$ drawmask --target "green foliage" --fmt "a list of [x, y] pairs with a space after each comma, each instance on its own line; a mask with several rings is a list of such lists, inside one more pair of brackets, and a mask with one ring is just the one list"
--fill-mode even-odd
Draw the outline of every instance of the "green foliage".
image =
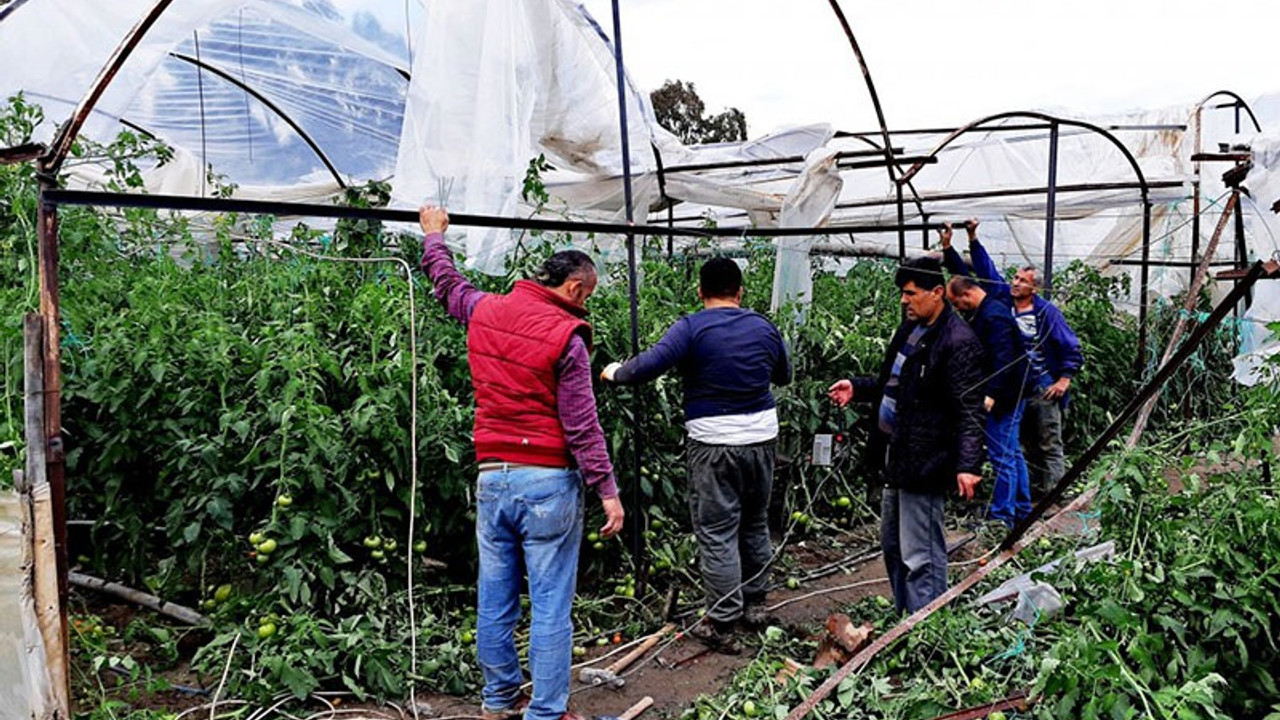
[[660, 89], [652, 91], [651, 100], [658, 123], [686, 144], [696, 144], [743, 141], [747, 140], [747, 128], [745, 115], [738, 108], [729, 108], [717, 115], [707, 116], [704, 103], [697, 93], [694, 84], [678, 80], [667, 80]]
[[[286, 244], [328, 258], [323, 261], [280, 247], [272, 219], [219, 215], [208, 228], [153, 211], [102, 212], [64, 207], [61, 211], [64, 398], [70, 517], [94, 520], [89, 564], [99, 573], [206, 611], [214, 618], [217, 635], [194, 659], [197, 670], [218, 675], [234, 644], [230, 693], [265, 699], [283, 688], [300, 697], [318, 688], [347, 688], [366, 696], [402, 696], [409, 687], [462, 692], [475, 682], [473, 649], [467, 639], [474, 579], [470, 387], [464, 329], [445, 315], [420, 277], [406, 278], [398, 263], [356, 264], [342, 260], [392, 256], [417, 264], [418, 238], [390, 235], [375, 223], [341, 221], [330, 235], [299, 224]], [[871, 517], [866, 507], [835, 501], [864, 492], [872, 471], [817, 471], [804, 462], [816, 431], [842, 434], [844, 458], [859, 459], [866, 438], [862, 412], [834, 409], [824, 396], [831, 380], [876, 370], [899, 313], [890, 262], [861, 262], [844, 277], [818, 273], [804, 324], [778, 320], [793, 352], [797, 381], [780, 391], [780, 510], [840, 508], [842, 522]], [[602, 422], [624, 488], [639, 486], [641, 507], [627, 509], [652, 548], [647, 569], [660, 589], [692, 586], [694, 553], [686, 524], [680, 380], [672, 375], [638, 389], [597, 388]], [[0, 319], [4, 404], [0, 420], [0, 483], [22, 461], [21, 312], [34, 307], [35, 182], [29, 166], [0, 166], [0, 296], [7, 311]], [[1132, 392], [1133, 325], [1113, 312], [1114, 283], [1081, 266], [1064, 274], [1065, 312], [1086, 345], [1087, 369], [1078, 379], [1067, 431], [1079, 442], [1090, 439]], [[667, 257], [659, 240], [640, 241], [639, 346], [653, 345], [680, 314], [696, 311], [696, 252]], [[580, 603], [579, 625], [590, 634], [635, 623], [638, 602], [624, 593], [637, 574], [619, 541], [584, 553], [584, 588], [603, 582], [624, 592]], [[932, 659], [953, 633], [986, 643], [938, 672], [945, 699], [985, 697], [961, 681], [983, 676], [984, 658], [1015, 641], [1004, 630], [950, 618], [909, 648]], [[597, 366], [633, 354], [626, 272], [613, 266], [590, 303]], [[110, 146], [77, 148], [79, 161], [100, 163], [115, 189], [137, 188], [137, 163], [164, 162], [165, 150], [130, 135]], [[1254, 458], [1270, 437], [1262, 427], [1279, 415], [1273, 400], [1250, 393], [1240, 398], [1235, 449]], [[473, 277], [484, 290], [504, 291], [567, 238], [530, 233], [505, 278]], [[745, 304], [766, 313], [774, 267], [769, 245], [747, 243]], [[408, 621], [407, 570], [419, 541], [450, 568], [419, 586], [416, 639]], [[17, 98], [0, 117], [0, 137], [19, 143], [40, 123], [39, 110]], [[377, 183], [349, 190], [344, 201], [364, 208], [386, 204], [386, 186]], [[1202, 674], [1177, 676], [1179, 697], [1226, 692]], [[527, 200], [545, 205], [544, 161], [532, 162], [525, 184]], [[1027, 686], [1041, 669], [1011, 662], [1000, 669]], [[418, 388], [417, 444], [410, 443], [410, 387]], [[1178, 405], [1178, 413], [1213, 413], [1213, 408], [1194, 399]], [[1232, 617], [1221, 630], [1261, 643]], [[841, 689], [841, 709], [872, 698]], [[884, 690], [894, 668], [883, 668], [871, 687]], [[406, 646], [415, 639], [420, 652], [416, 675]], [[640, 473], [631, 471], [634, 447], [643, 449]], [[416, 324], [409, 316], [410, 292], [416, 301]], [[409, 340], [416, 335], [418, 356], [415, 368]]]

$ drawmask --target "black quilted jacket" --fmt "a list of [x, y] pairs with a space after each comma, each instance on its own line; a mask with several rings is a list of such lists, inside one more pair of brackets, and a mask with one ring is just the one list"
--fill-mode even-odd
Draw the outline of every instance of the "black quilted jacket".
[[[891, 437], [874, 427], [868, 448], [873, 466], [879, 466], [878, 458], [886, 457], [883, 480], [886, 486], [920, 493], [943, 494], [956, 489], [956, 474], [962, 472], [979, 474], [984, 457], [984, 353], [981, 343], [966, 322], [948, 306], [920, 340], [918, 349], [906, 360], [899, 379], [896, 427]], [[872, 402], [876, 414], [897, 353], [917, 323], [907, 320], [901, 324], [890, 342], [878, 377], [853, 377], [854, 400]]]

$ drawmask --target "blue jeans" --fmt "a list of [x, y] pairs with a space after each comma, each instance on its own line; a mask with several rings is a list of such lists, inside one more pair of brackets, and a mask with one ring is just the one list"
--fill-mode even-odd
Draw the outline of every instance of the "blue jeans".
[[886, 487], [882, 495], [881, 536], [884, 558], [896, 607], [901, 612], [913, 613], [944, 593], [947, 587], [947, 557], [943, 521], [945, 497], [941, 495], [915, 493]]
[[987, 446], [989, 457], [995, 472], [995, 481], [989, 514], [992, 519], [1001, 521], [1010, 528], [1018, 521], [1031, 513], [1029, 473], [1019, 440], [1019, 430], [1025, 407], [1025, 402], [1020, 399], [1013, 409], [1001, 415], [988, 414], [986, 420]]
[[479, 553], [477, 652], [485, 683], [482, 695], [485, 710], [501, 710], [514, 706], [523, 680], [513, 632], [519, 619], [522, 579], [527, 571], [531, 609], [529, 661], [534, 693], [525, 715], [526, 720], [557, 720], [567, 709], [572, 658], [572, 628], [571, 613], [583, 524], [583, 498], [581, 474], [575, 470], [524, 467], [480, 473], [477, 484], [477, 512], [476, 531]]

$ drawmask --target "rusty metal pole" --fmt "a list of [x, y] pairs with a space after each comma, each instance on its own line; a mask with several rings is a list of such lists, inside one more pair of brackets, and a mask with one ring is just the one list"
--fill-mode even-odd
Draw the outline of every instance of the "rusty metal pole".
[[[898, 184], [896, 195], [898, 225], [903, 226], [905, 214], [903, 191], [895, 173], [892, 143], [881, 103], [864, 56], [848, 21], [837, 0], [828, 1], [844, 32], [857, 61], [876, 115], [884, 145], [885, 162], [890, 184]], [[906, 232], [899, 227], [900, 262], [906, 257]]]
[[[67, 579], [65, 459], [62, 436], [60, 390], [61, 382], [60, 351], [60, 301], [58, 271], [59, 262], [58, 207], [44, 203], [43, 192], [54, 187], [54, 178], [44, 172], [45, 167], [42, 163], [38, 172], [40, 192], [37, 215], [39, 299], [39, 312], [43, 322], [43, 399], [46, 478], [49, 486], [55, 549], [62, 646], [67, 648], [68, 636], [66, 619]], [[68, 657], [64, 652], [62, 658], [64, 679], [69, 677]], [[60, 688], [60, 692], [69, 692], [68, 688]]]

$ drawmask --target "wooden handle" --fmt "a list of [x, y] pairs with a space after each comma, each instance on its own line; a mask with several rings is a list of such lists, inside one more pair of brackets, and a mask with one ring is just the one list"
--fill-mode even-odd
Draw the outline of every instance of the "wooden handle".
[[675, 623], [669, 623], [648, 637], [638, 646], [608, 667], [605, 671], [615, 674], [622, 672], [632, 663], [647, 652], [662, 639], [661, 638], [676, 628]]
[[646, 696], [618, 716], [617, 720], [633, 720], [641, 714], [648, 708], [653, 705], [654, 701], [651, 696]]

